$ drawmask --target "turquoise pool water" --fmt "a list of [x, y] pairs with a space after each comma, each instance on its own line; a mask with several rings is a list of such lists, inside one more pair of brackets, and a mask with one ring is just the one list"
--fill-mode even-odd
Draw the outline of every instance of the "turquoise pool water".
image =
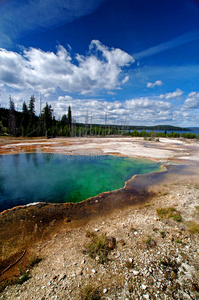
[[124, 187], [125, 182], [136, 174], [142, 174], [160, 170], [160, 164], [146, 160], [109, 156], [73, 156], [57, 154], [39, 153], [24, 153], [26, 154], [4, 155], [0, 156], [0, 211], [20, 205], [36, 202], [62, 203], [67, 202], [79, 202], [93, 196], [95, 196], [102, 192], [115, 190]]

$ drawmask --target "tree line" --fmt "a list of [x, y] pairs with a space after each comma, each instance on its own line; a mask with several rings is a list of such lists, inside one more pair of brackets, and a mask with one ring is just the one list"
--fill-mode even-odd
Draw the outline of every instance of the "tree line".
[[179, 132], [171, 131], [169, 134], [166, 129], [162, 132], [156, 131], [151, 131], [141, 130], [139, 131], [135, 129], [133, 131], [129, 132], [129, 136], [130, 135], [133, 137], [144, 137], [145, 139], [149, 139], [149, 140], [157, 138], [155, 139], [157, 139], [161, 137], [165, 137], [178, 138], [183, 137], [181, 138], [194, 139], [196, 138], [199, 139], [199, 134], [196, 135], [195, 133], [187, 132]]
[[[9, 99], [9, 109], [4, 108], [0, 108], [0, 135], [7, 135], [29, 137], [45, 136], [46, 137], [59, 137], [64, 136], [68, 137], [85, 136], [102, 136], [119, 135], [137, 137], [143, 137], [148, 139], [152, 139], [162, 137], [171, 137], [176, 138], [180, 137], [189, 138], [199, 138], [199, 135], [188, 132], [175, 132], [182, 129], [181, 128], [168, 125], [164, 125], [148, 127], [144, 126], [107, 125], [105, 117], [105, 125], [93, 124], [88, 124], [88, 115], [85, 119], [85, 123], [76, 123], [74, 118], [72, 120], [72, 113], [70, 105], [68, 108], [67, 114], [63, 114], [60, 120], [56, 120], [55, 116], [54, 116], [52, 107], [47, 103], [38, 116], [36, 115], [35, 108], [35, 98], [33, 94], [30, 98], [28, 106], [24, 100], [22, 107], [22, 111], [20, 112], [15, 110], [15, 104], [11, 96]], [[172, 129], [171, 133], [166, 132]]]
[[100, 135], [100, 136], [121, 134], [121, 129], [120, 127], [101, 125], [97, 124], [77, 123], [72, 120], [72, 113], [71, 108], [69, 105], [67, 114], [63, 114], [60, 120], [56, 120], [55, 116], [54, 116], [52, 107], [47, 103], [41, 112], [39, 116], [36, 115], [35, 110], [35, 98], [33, 94], [30, 98], [28, 106], [24, 100], [22, 107], [22, 112], [18, 112], [15, 108], [15, 104], [11, 96], [9, 99], [9, 109], [4, 108], [0, 108], [0, 135], [11, 135], [17, 137], [17, 136], [30, 137], [44, 136], [49, 137], [57, 137], [64, 136], [68, 137], [94, 135]]

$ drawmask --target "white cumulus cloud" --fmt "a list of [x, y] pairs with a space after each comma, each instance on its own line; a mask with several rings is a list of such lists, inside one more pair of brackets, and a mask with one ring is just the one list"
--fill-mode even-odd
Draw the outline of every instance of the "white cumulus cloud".
[[177, 98], [181, 96], [183, 95], [181, 94], [185, 93], [181, 90], [179, 89], [176, 89], [176, 91], [164, 94], [162, 94], [158, 97], [161, 99], [165, 99], [168, 100]]
[[23, 50], [23, 54], [20, 54], [0, 48], [0, 83], [12, 88], [21, 89], [30, 89], [39, 91], [43, 94], [49, 94], [56, 91], [57, 87], [66, 92], [78, 92], [84, 94], [97, 90], [115, 90], [130, 79], [123, 71], [123, 67], [127, 67], [134, 62], [133, 57], [120, 49], [110, 49], [102, 44], [98, 41], [95, 40], [91, 42], [90, 51], [86, 57], [77, 53], [75, 59], [72, 59], [71, 54], [63, 46], [58, 46], [57, 53], [51, 52], [46, 52], [39, 49], [31, 48]]
[[54, 106], [58, 116], [60, 117], [65, 113], [67, 113], [67, 109], [70, 104], [73, 116], [77, 122], [85, 122], [85, 117], [89, 115], [89, 123], [92, 115], [92, 122], [104, 124], [105, 120], [105, 115], [107, 115], [107, 123], [112, 124], [122, 124], [126, 123], [131, 124], [154, 124], [154, 122], [159, 123], [165, 122], [173, 119], [173, 115], [172, 110], [173, 108], [171, 103], [163, 101], [155, 100], [147, 98], [140, 98], [128, 100], [122, 103], [119, 101], [109, 102], [104, 100], [94, 99], [74, 99], [69, 96], [63, 96], [58, 98], [59, 101], [56, 102]]
[[183, 110], [188, 110], [199, 109], [199, 93], [195, 92], [190, 92], [188, 96], [184, 102], [182, 109]]

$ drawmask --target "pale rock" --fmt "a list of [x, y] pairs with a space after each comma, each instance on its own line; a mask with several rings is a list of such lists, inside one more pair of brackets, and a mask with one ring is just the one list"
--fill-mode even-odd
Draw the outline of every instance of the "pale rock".
[[82, 269], [80, 268], [76, 270], [76, 274], [78, 275], [82, 275], [83, 273]]
[[148, 289], [147, 288], [147, 286], [143, 284], [142, 283], [141, 288], [144, 290]]
[[136, 276], [139, 275], [139, 271], [133, 270], [133, 274]]
[[66, 278], [66, 274], [65, 273], [62, 273], [61, 275], [60, 273], [59, 280], [60, 281]]

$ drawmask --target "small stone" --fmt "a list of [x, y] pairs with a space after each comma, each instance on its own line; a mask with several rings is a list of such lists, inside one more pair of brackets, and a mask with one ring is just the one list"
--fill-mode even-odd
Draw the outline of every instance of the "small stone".
[[136, 231], [134, 231], [134, 235], [137, 235], [139, 233]]
[[177, 278], [177, 274], [173, 271], [171, 271], [171, 279], [176, 279]]
[[71, 222], [71, 218], [70, 220], [67, 216], [65, 219], [66, 224], [67, 223]]
[[77, 271], [76, 269], [76, 274], [78, 275], [82, 275], [83, 273], [82, 269], [80, 267]]
[[122, 245], [120, 246], [122, 246], [126, 245], [125, 244], [124, 240], [123, 239], [118, 242]]
[[112, 250], [115, 248], [116, 243], [116, 239], [114, 237], [108, 236], [107, 239], [108, 243], [108, 247], [111, 251]]
[[139, 275], [139, 271], [133, 270], [133, 274], [136, 276]]
[[59, 281], [64, 280], [66, 278], [66, 274], [65, 273], [61, 273], [63, 274], [60, 274], [59, 279]]
[[104, 294], [108, 292], [109, 291], [105, 288], [104, 290], [103, 288], [103, 292]]
[[166, 271], [164, 275], [164, 278], [168, 278], [170, 273], [169, 271]]
[[94, 274], [97, 273], [95, 269], [93, 269], [90, 271]]
[[141, 288], [144, 290], [148, 289], [147, 288], [147, 286], [143, 284], [142, 283]]
[[183, 231], [184, 231], [188, 228], [183, 224], [179, 224], [180, 229]]
[[146, 299], [150, 299], [148, 294], [144, 294], [143, 297]]

